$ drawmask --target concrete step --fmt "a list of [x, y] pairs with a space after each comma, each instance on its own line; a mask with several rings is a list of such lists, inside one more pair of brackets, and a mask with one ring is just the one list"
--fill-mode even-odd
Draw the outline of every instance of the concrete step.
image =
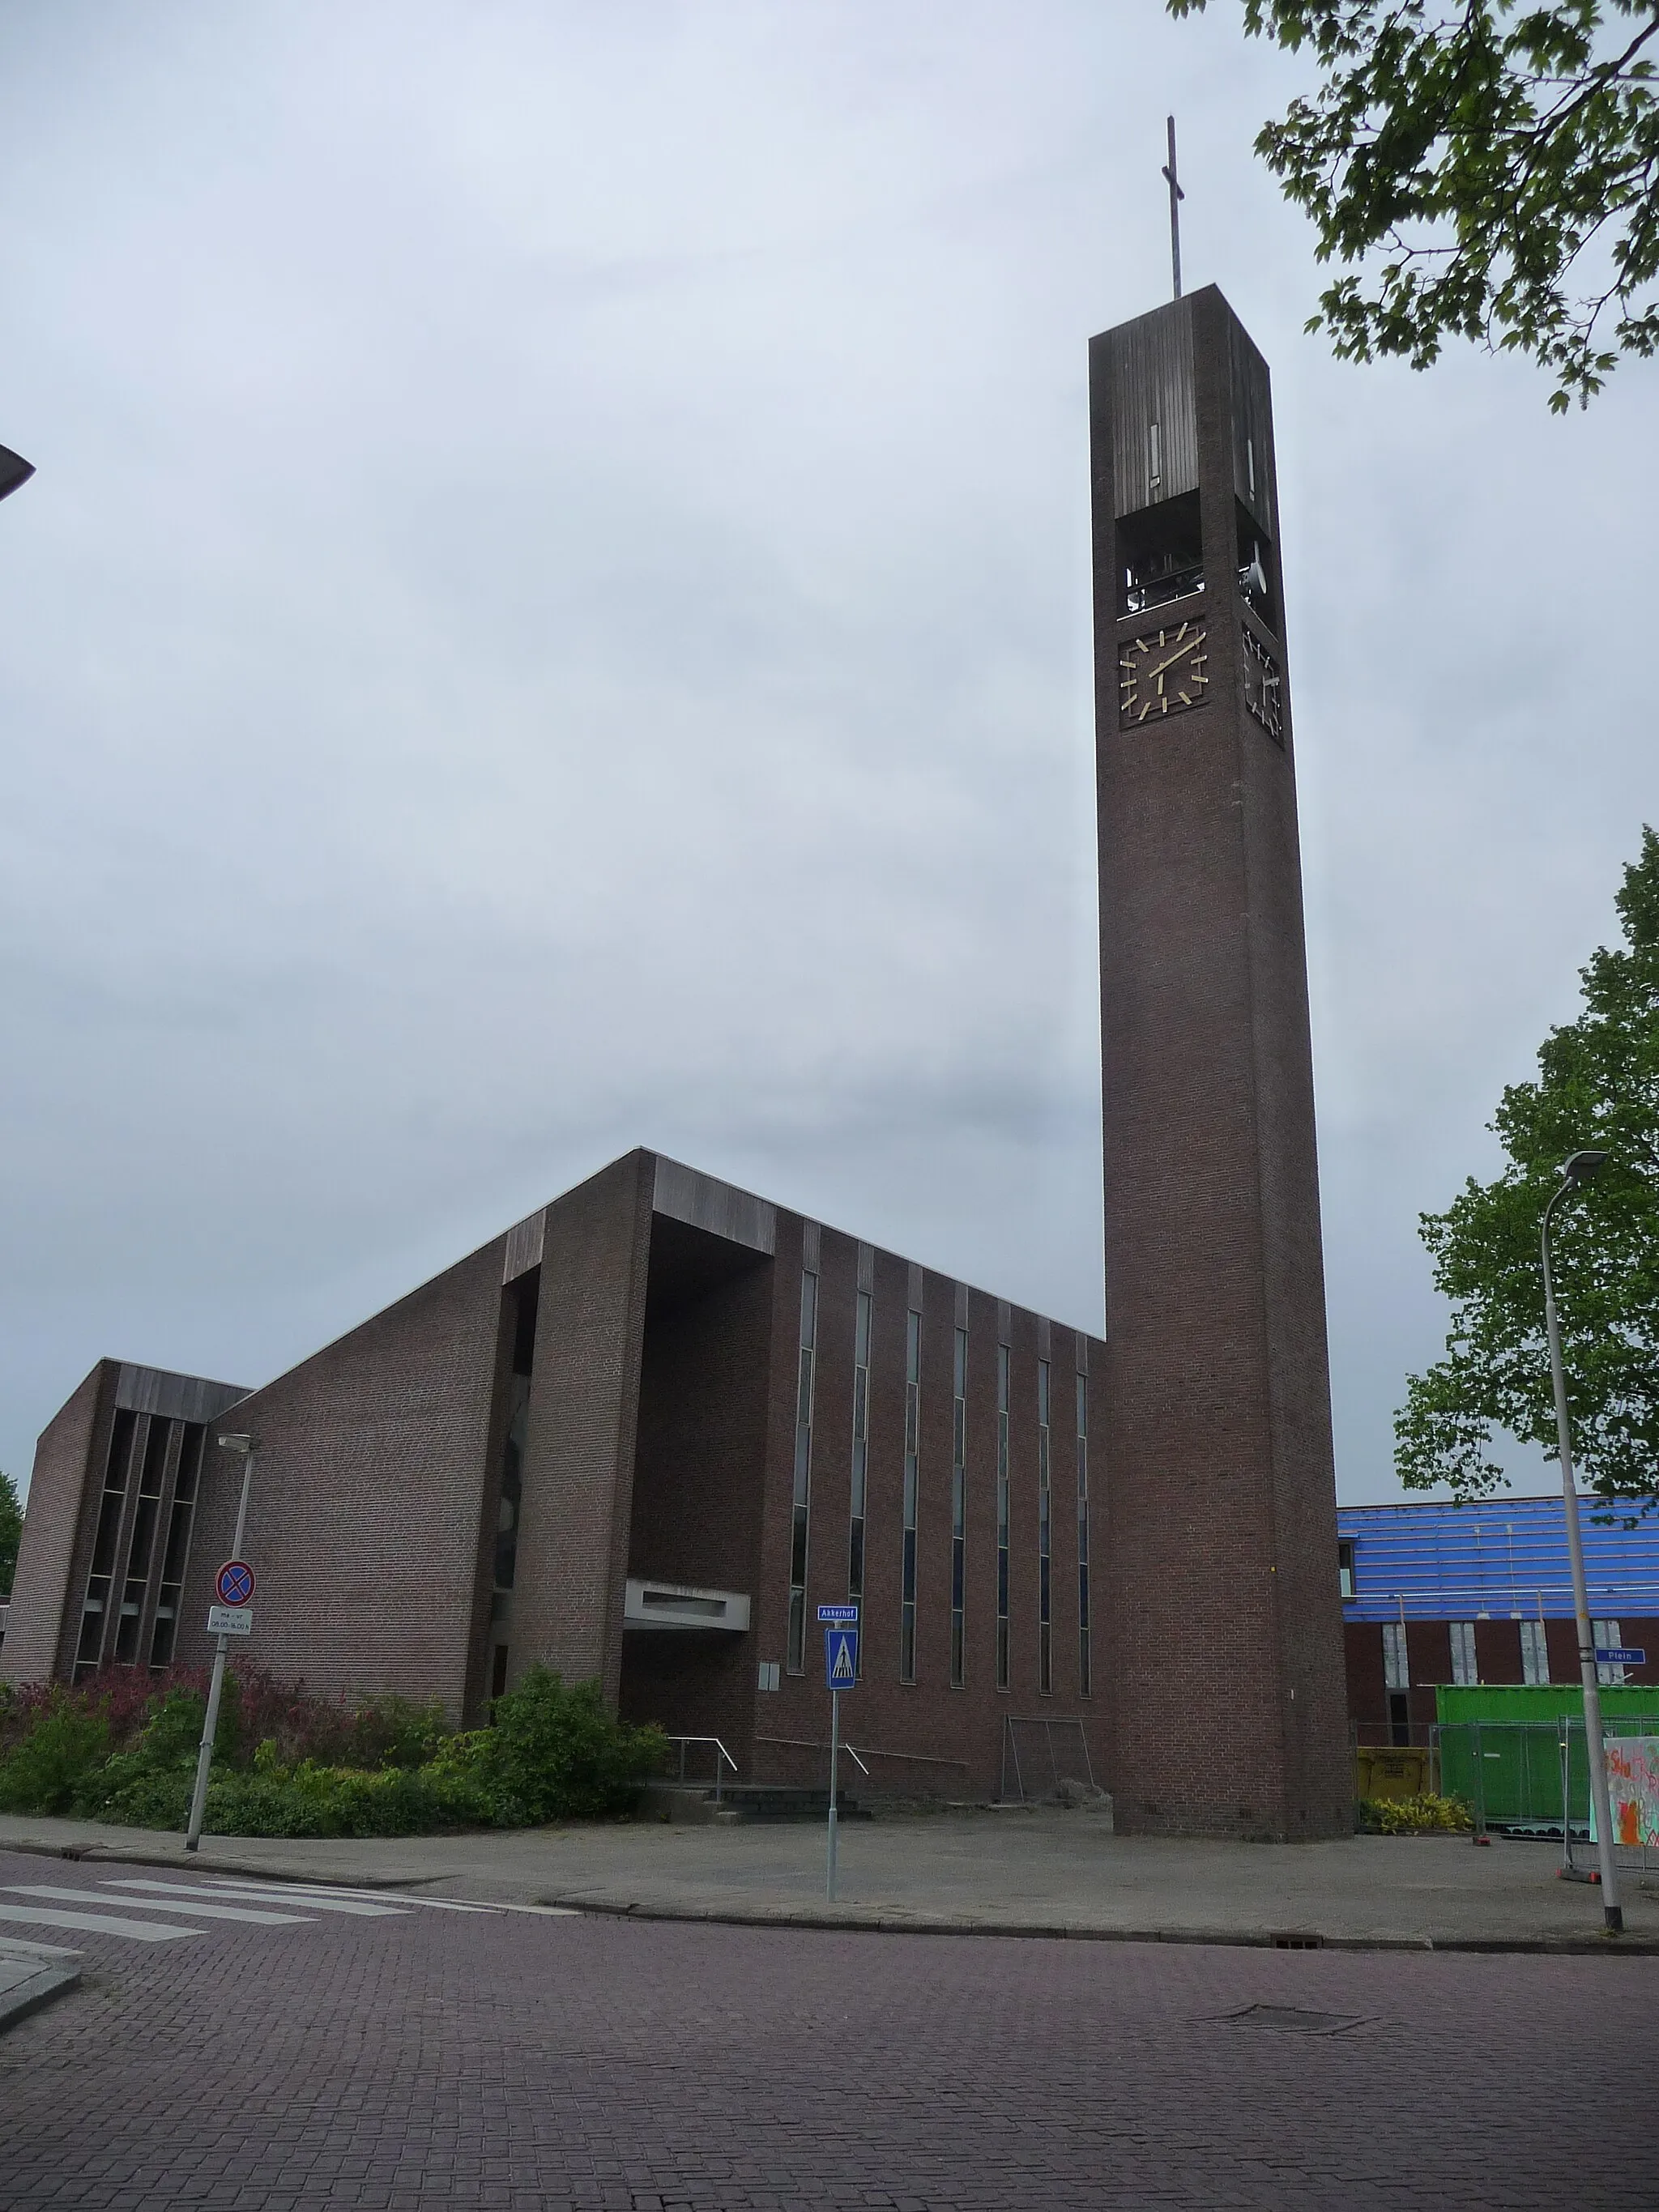
[[[829, 1810], [828, 1787], [734, 1783], [725, 1785], [721, 1794], [724, 1806], [747, 1820], [825, 1820]], [[869, 1810], [843, 1791], [837, 1794], [837, 1808], [840, 1820], [866, 1820], [872, 1817]]]

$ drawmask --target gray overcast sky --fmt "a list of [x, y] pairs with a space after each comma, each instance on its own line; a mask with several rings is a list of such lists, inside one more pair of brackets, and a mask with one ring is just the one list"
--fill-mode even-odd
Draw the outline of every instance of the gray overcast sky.
[[1243, 42], [1231, 0], [1178, 27], [1151, 0], [13, 0], [0, 20], [0, 431], [40, 472], [0, 514], [1, 1465], [26, 1474], [36, 1431], [101, 1352], [256, 1383], [631, 1145], [643, 1141], [1056, 1316], [1100, 1325], [1085, 341], [1167, 295], [1162, 118], [1181, 118], [1188, 283], [1219, 282], [1273, 365], [1304, 823], [1340, 1488], [1351, 1500], [1393, 1496], [1390, 1419], [1403, 1380], [1444, 1335], [1414, 1219], [1495, 1159], [1489, 1112], [1574, 999], [1655, 793], [1647, 699], [1656, 367], [1627, 367], [1589, 415], [1552, 418], [1536, 373], [1461, 351], [1431, 375], [1339, 366], [1301, 329], [1318, 286], [1308, 233], [1249, 151], [1255, 128], [1297, 88], [1296, 65]]

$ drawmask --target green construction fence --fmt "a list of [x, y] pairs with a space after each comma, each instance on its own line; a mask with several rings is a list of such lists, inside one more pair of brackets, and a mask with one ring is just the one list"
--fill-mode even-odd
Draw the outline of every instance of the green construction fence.
[[[1567, 1818], [1577, 1826], [1589, 1827], [1589, 1805], [1582, 1689], [1573, 1684], [1441, 1686], [1437, 1691], [1439, 1787], [1444, 1794], [1461, 1796], [1473, 1808], [1479, 1826], [1498, 1827], [1559, 1824], [1563, 1817], [1563, 1747], [1566, 1755]], [[1609, 1685], [1600, 1689], [1604, 1731], [1607, 1735], [1659, 1735], [1659, 1687]]]

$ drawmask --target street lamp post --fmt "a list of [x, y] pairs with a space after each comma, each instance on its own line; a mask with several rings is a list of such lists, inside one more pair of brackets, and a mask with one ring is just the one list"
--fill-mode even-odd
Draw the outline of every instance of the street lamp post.
[[1545, 1206], [1540, 1230], [1546, 1317], [1581, 1672], [1591, 1803], [1595, 1824], [1605, 1925], [1608, 1933], [1622, 1932], [1622, 1911], [1619, 1899], [1594, 1634], [1590, 1618], [1571, 1450], [1571, 1430], [1556, 1305], [1550, 1263], [1550, 1221], [1556, 1205], [1599, 1171], [1608, 1155], [1600, 1150], [1580, 1150], [1562, 1164], [1559, 1185]]
[[[229, 1639], [222, 1632], [217, 1638], [185, 1847], [191, 1854], [198, 1850]], [[257, 1446], [255, 1438], [246, 1433], [228, 1433], [216, 1438], [220, 1446], [240, 1455], [243, 1465], [242, 1485], [231, 1554], [233, 1559], [240, 1559]]]

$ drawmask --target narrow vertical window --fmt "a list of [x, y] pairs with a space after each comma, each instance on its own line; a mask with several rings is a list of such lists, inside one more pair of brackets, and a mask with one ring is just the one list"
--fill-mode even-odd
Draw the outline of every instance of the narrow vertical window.
[[1522, 1641], [1523, 1682], [1529, 1685], [1547, 1684], [1550, 1678], [1547, 1639], [1544, 1622], [1540, 1620], [1523, 1620], [1520, 1624]]
[[1010, 1451], [1009, 1431], [1011, 1354], [1008, 1345], [998, 1345], [998, 1413], [996, 1501], [998, 1536], [996, 1677], [998, 1689], [1007, 1690], [1010, 1685]]
[[[1622, 1648], [1620, 1625], [1617, 1620], [1601, 1620], [1592, 1622], [1592, 1632], [1595, 1646], [1603, 1650]], [[1627, 1680], [1626, 1664], [1619, 1662], [1597, 1662], [1597, 1683], [1604, 1686], [1622, 1686]]]
[[1453, 1685], [1460, 1686], [1474, 1686], [1479, 1680], [1475, 1653], [1475, 1629], [1474, 1622], [1453, 1622], [1449, 1625]]
[[503, 1693], [509, 1678], [517, 1551], [521, 1519], [532, 1376], [539, 1302], [540, 1272], [534, 1268], [514, 1283], [504, 1295], [507, 1304], [502, 1320], [512, 1330], [511, 1368], [507, 1382], [496, 1511], [489, 1630], [491, 1699]]
[[805, 1671], [805, 1613], [815, 1348], [818, 1277], [814, 1272], [804, 1269], [801, 1282], [799, 1342], [792, 1513], [787, 1670], [795, 1674]]
[[118, 1664], [131, 1664], [137, 1659], [156, 1526], [161, 1510], [166, 1463], [172, 1424], [160, 1416], [152, 1413], [140, 1467], [137, 1503], [132, 1525], [117, 1626], [114, 1656]]
[[1409, 1690], [1409, 1662], [1406, 1626], [1402, 1623], [1384, 1623], [1382, 1631], [1385, 1686], [1390, 1692], [1404, 1692]]
[[912, 1310], [907, 1315], [906, 1370], [902, 1512], [900, 1662], [900, 1680], [911, 1684], [916, 1680], [915, 1658], [917, 1504], [919, 1468], [921, 1312]]
[[137, 1415], [124, 1408], [115, 1413], [94, 1549], [85, 1594], [74, 1672], [76, 1680], [95, 1670], [105, 1650], [118, 1543], [125, 1510]]
[[1038, 1653], [1039, 1692], [1051, 1694], [1053, 1687], [1052, 1645], [1051, 1527], [1049, 1362], [1038, 1361]]
[[1091, 1678], [1090, 1583], [1090, 1524], [1087, 1444], [1087, 1384], [1085, 1374], [1076, 1376], [1078, 1519], [1079, 1642], [1079, 1689], [1083, 1696], [1091, 1693]]
[[169, 1664], [173, 1653], [189, 1547], [190, 1533], [205, 1432], [200, 1425], [187, 1425], [184, 1430], [164, 1551], [149, 1656], [149, 1665], [155, 1669]]
[[962, 1688], [965, 1681], [965, 1439], [968, 1332], [963, 1328], [955, 1331], [951, 1496], [951, 1686]]
[[860, 1604], [863, 1598], [868, 1436], [869, 1377], [873, 1301], [870, 1292], [860, 1291], [857, 1297], [854, 1379], [850, 1525], [848, 1572], [848, 1601]]

